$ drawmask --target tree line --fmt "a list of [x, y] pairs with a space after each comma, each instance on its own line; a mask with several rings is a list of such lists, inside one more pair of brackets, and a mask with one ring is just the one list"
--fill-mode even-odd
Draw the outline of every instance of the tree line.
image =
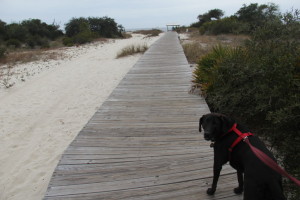
[[223, 17], [225, 12], [219, 9], [214, 9], [207, 12], [198, 16], [198, 21], [192, 24], [191, 23], [191, 27], [199, 28], [200, 34], [244, 34], [249, 34], [258, 27], [264, 25], [268, 21], [281, 20], [281, 15], [278, 5], [273, 3], [265, 4], [260, 5], [256, 3], [253, 3], [249, 5], [244, 4], [242, 8], [240, 8], [233, 16]]
[[68, 46], [76, 44], [81, 44], [92, 41], [94, 39], [101, 37], [109, 38], [122, 37], [122, 33], [124, 30], [123, 26], [116, 23], [114, 19], [107, 17], [92, 17], [86, 18], [80, 17], [82, 18], [72, 18], [65, 26], [65, 32], [62, 31], [58, 25], [54, 24], [48, 24], [43, 22], [39, 19], [34, 19], [24, 20], [19, 23], [14, 23], [8, 24], [1, 20], [0, 21], [0, 56], [3, 56], [6, 49], [9, 48], [35, 48], [37, 47], [42, 48], [46, 48], [50, 47], [50, 42], [59, 38], [63, 38], [63, 43]]

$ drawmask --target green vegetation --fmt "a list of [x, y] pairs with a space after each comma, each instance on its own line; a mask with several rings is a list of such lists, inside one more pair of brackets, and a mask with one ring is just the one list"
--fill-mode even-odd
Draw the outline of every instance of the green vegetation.
[[158, 29], [153, 29], [149, 30], [140, 30], [133, 32], [136, 33], [146, 35], [150, 37], [154, 37], [160, 35], [158, 34], [162, 33], [162, 31]]
[[212, 10], [211, 10], [206, 13], [199, 15], [198, 18], [199, 21], [195, 23], [192, 24], [191, 27], [199, 27], [206, 23], [210, 22], [214, 19], [218, 19], [219, 20], [224, 14], [224, 12], [222, 10], [218, 9], [214, 9]]
[[[261, 136], [265, 138], [276, 150], [274, 151], [284, 167], [290, 173], [300, 180], [300, 169], [299, 165], [300, 157], [300, 58], [300, 31], [299, 12], [298, 10], [284, 14], [280, 14], [277, 7], [273, 4], [263, 5], [251, 4], [240, 9], [235, 16], [207, 22], [199, 27], [201, 33], [209, 33], [213, 34], [226, 33], [246, 33], [250, 34], [250, 39], [246, 40], [243, 45], [233, 47], [224, 45], [218, 45], [198, 60], [198, 64], [194, 72], [194, 85], [201, 87], [202, 92], [212, 112], [220, 112], [232, 116], [238, 120], [245, 123]], [[288, 199], [293, 200], [300, 199], [300, 193], [299, 188], [289, 181], [284, 181], [285, 192]], [[234, 23], [242, 25], [235, 27]], [[228, 27], [232, 28], [230, 32]]]
[[5, 57], [6, 51], [7, 50], [3, 47], [0, 47], [0, 58], [1, 58]]
[[131, 45], [124, 48], [117, 54], [117, 58], [123, 57], [139, 53], [143, 53], [143, 52], [147, 51], [148, 47], [145, 43], [144, 45]]
[[[1, 52], [0, 57], [4, 56], [3, 52], [7, 52], [7, 50], [12, 50], [20, 48], [30, 49], [43, 48], [49, 48], [52, 42], [50, 41], [58, 40], [62, 41], [64, 45], [69, 46], [76, 44], [83, 44], [91, 41], [98, 38], [114, 38], [123, 37], [124, 28], [116, 23], [113, 18], [105, 17], [100, 18], [92, 17], [87, 18], [73, 18], [67, 23], [65, 28], [66, 34], [65, 34], [60, 30], [58, 25], [52, 24], [50, 25], [45, 23], [38, 19], [34, 19], [24, 20], [19, 23], [15, 23], [7, 24], [0, 20], [0, 44]], [[62, 40], [58, 39], [64, 37]]]
[[199, 35], [199, 32], [193, 30], [193, 32], [189, 34], [189, 38], [187, 41], [183, 39], [182, 45], [183, 49], [188, 61], [193, 64], [197, 63], [199, 60], [199, 58], [208, 53], [217, 45], [229, 45], [235, 47], [239, 46], [244, 43], [245, 40], [249, 39], [249, 36], [245, 35], [222, 34], [217, 36], [213, 35]]
[[67, 23], [65, 28], [66, 32], [66, 36], [63, 40], [63, 43], [67, 46], [71, 46], [75, 44], [83, 44], [91, 41], [97, 38], [114, 38], [123, 37], [122, 33], [124, 32], [124, 27], [123, 29], [122, 25], [118, 25], [114, 20], [114, 19], [108, 17], [98, 18], [90, 18], [92, 17], [86, 18], [81, 18], [83, 17], [79, 18], [74, 18], [72, 19]]
[[17, 63], [20, 58], [26, 58], [26, 61], [33, 60], [37, 60], [36, 56], [30, 56], [35, 54], [40, 56], [40, 52], [47, 54], [43, 51], [39, 51], [39, 49], [47, 49], [51, 47], [70, 46], [82, 44], [90, 42], [94, 40], [102, 40], [105, 38], [121, 38], [125, 37], [124, 33], [124, 29], [122, 25], [118, 25], [112, 18], [106, 17], [99, 18], [93, 17], [87, 18], [73, 18], [66, 24], [65, 31], [65, 35], [58, 25], [52, 24], [50, 25], [45, 23], [38, 19], [34, 19], [24, 20], [19, 23], [15, 23], [7, 24], [0, 20], [0, 63]]
[[202, 46], [199, 42], [193, 42], [191, 43], [187, 43], [182, 45], [184, 50], [185, 56], [186, 54], [187, 59], [189, 62], [194, 64], [195, 63], [199, 60], [199, 56], [207, 53], [208, 52], [207, 48]]
[[54, 40], [63, 35], [62, 31], [59, 30], [59, 26], [53, 24], [49, 25], [43, 22], [38, 19], [31, 19], [29, 20], [25, 20], [20, 23], [16, 23], [8, 24], [0, 20], [0, 44], [3, 48], [5, 47], [10, 49], [19, 48], [23, 46], [28, 48], [32, 48], [38, 47], [43, 48], [47, 48], [50, 46], [49, 43], [50, 41]]
[[211, 10], [203, 15], [199, 15], [198, 18], [199, 21], [192, 24], [191, 26], [198, 28], [201, 34], [215, 34], [215, 35], [223, 33], [228, 34], [228, 33], [235, 34], [251, 34], [256, 28], [261, 26], [265, 24], [266, 22], [271, 21], [280, 21], [281, 15], [279, 11], [278, 6], [272, 3], [259, 5], [257, 3], [253, 3], [248, 6], [244, 4], [242, 8], [241, 8], [233, 15], [229, 17], [221, 18], [224, 13], [222, 10], [216, 9]]

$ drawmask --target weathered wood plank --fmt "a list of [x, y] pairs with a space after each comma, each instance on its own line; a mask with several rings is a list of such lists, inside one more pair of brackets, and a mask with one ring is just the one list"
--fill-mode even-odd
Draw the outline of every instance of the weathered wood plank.
[[232, 190], [237, 184], [235, 172], [230, 166], [224, 166], [216, 194], [212, 197], [205, 195], [212, 178], [213, 153], [209, 145], [198, 132], [198, 121], [200, 116], [210, 111], [202, 97], [189, 94], [191, 77], [191, 71], [175, 33], [167, 33], [148, 50], [126, 75], [110, 96], [102, 105], [66, 150], [54, 172], [44, 199], [70, 199], [85, 200], [89, 199], [144, 200], [178, 200], [187, 199], [191, 200], [220, 199], [238, 200], [243, 198], [234, 194]]

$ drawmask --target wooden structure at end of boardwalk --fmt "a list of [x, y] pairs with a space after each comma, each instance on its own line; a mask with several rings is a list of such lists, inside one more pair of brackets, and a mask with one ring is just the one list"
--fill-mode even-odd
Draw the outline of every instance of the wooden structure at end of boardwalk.
[[204, 114], [209, 112], [206, 102], [200, 97], [189, 93], [192, 74], [178, 39], [177, 32], [168, 32], [154, 44], [140, 59], [124, 78], [101, 107], [94, 115], [66, 150], [54, 172], [44, 199], [49, 200], [67, 199], [84, 200], [90, 199], [101, 200], [192, 200], [219, 199], [228, 199], [233, 200], [242, 199], [242, 196], [238, 196], [233, 193], [233, 188], [237, 186], [235, 171], [228, 166], [223, 168], [216, 194], [211, 197], [206, 194], [206, 190], [210, 186], [212, 177], [213, 153], [208, 142], [203, 140], [203, 135], [198, 132], [198, 120]]
[[166, 25], [167, 29], [167, 31], [173, 31], [175, 29], [180, 27], [180, 25], [176, 23], [171, 23], [173, 24], [168, 24]]

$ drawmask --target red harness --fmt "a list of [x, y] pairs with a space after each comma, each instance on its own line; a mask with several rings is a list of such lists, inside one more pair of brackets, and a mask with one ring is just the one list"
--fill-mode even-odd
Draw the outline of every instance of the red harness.
[[247, 136], [252, 136], [253, 134], [249, 132], [247, 133], [243, 133], [239, 130], [235, 127], [237, 127], [237, 123], [235, 123], [232, 127], [228, 132], [228, 133], [233, 131], [234, 132], [239, 136], [231, 145], [229, 149], [230, 152], [232, 152], [233, 148], [240, 142], [243, 140], [244, 141], [249, 137]]
[[[289, 174], [282, 168], [272, 159], [267, 155], [263, 152], [257, 148], [251, 145], [250, 140], [249, 142], [248, 136], [252, 136], [254, 134], [250, 133], [243, 133], [236, 128], [237, 126], [236, 122], [232, 127], [226, 134], [233, 131], [234, 132], [239, 136], [232, 144], [229, 149], [230, 153], [232, 152], [233, 148], [241, 141], [243, 140], [246, 144], [248, 144], [253, 153], [265, 164], [278, 173], [284, 176], [285, 176], [295, 183], [296, 185], [300, 187], [300, 181], [293, 177]], [[229, 155], [229, 161], [230, 159], [230, 154]]]

